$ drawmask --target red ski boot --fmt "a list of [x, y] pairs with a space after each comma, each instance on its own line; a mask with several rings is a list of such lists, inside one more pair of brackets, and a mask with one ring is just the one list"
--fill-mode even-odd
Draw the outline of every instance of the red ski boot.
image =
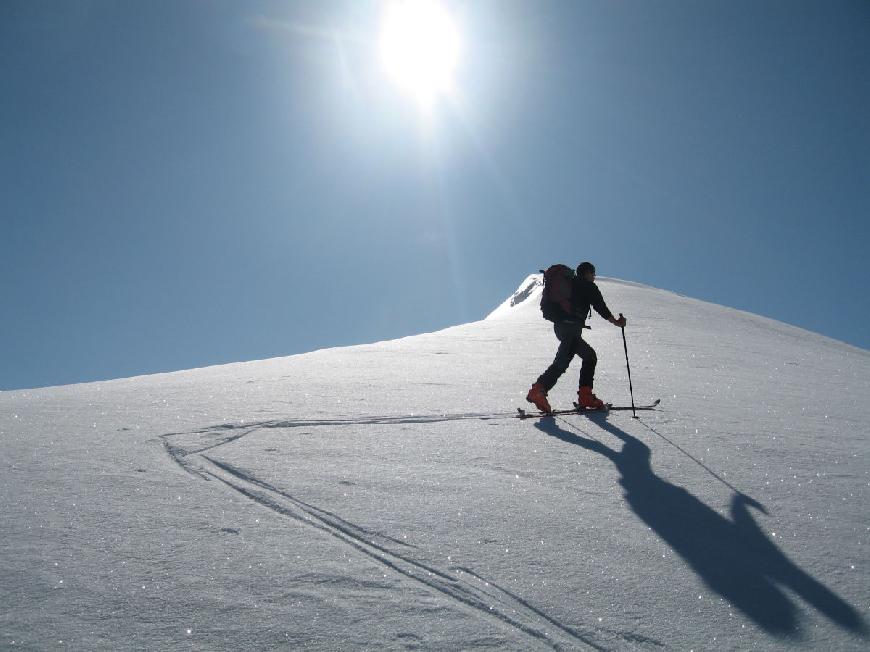
[[535, 383], [528, 392], [526, 399], [529, 402], [534, 404], [541, 412], [550, 413], [552, 409], [547, 399], [547, 394], [542, 385], [538, 383]]
[[578, 406], [582, 409], [600, 410], [606, 408], [605, 403], [592, 393], [592, 388], [588, 386], [579, 387], [578, 396]]

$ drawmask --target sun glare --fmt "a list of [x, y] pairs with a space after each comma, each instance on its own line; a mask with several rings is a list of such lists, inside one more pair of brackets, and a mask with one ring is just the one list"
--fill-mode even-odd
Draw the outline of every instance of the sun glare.
[[434, 0], [394, 0], [387, 3], [384, 9], [379, 43], [382, 64], [393, 81], [420, 101], [428, 104], [438, 96], [451, 93], [453, 87], [453, 76], [459, 60], [460, 50], [460, 38], [459, 33], [446, 7]]

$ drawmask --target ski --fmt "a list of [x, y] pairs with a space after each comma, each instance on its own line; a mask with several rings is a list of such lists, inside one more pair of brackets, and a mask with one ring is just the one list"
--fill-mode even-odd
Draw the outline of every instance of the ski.
[[583, 409], [576, 403], [574, 403], [575, 411], [582, 413], [586, 412], [605, 411], [643, 410], [654, 410], [660, 403], [661, 399], [657, 399], [649, 405], [637, 406], [615, 406], [610, 404], [606, 404], [606, 408], [597, 410]]
[[655, 410], [660, 403], [660, 398], [650, 404], [641, 406], [617, 406], [606, 404], [604, 408], [598, 409], [586, 409], [576, 406], [571, 409], [564, 409], [554, 410], [548, 413], [540, 412], [528, 412], [521, 408], [517, 408], [517, 413], [516, 417], [522, 419], [574, 414], [585, 414], [600, 413], [612, 411], [639, 410]]
[[[551, 416], [574, 414], [579, 414], [584, 413], [574, 409], [565, 409], [555, 410], [548, 412], [528, 412], [521, 408], [517, 408], [517, 413], [516, 417], [521, 419], [536, 418], [541, 418]], [[605, 410], [598, 410], [599, 412], [603, 412]]]

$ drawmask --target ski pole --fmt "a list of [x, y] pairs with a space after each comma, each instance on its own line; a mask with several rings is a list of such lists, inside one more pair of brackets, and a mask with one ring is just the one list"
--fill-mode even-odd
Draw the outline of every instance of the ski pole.
[[[629, 382], [630, 393], [631, 399], [631, 405], [633, 414], [633, 418], [637, 419], [634, 400], [633, 395], [633, 391], [630, 368], [628, 353], [627, 348], [627, 344], [625, 334], [625, 330], [624, 326], [621, 328], [624, 346], [625, 356]], [[624, 318], [623, 317], [622, 313], [620, 313], [620, 319]]]

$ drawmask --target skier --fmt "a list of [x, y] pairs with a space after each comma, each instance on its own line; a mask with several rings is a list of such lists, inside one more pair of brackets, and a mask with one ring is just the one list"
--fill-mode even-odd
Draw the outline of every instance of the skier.
[[581, 338], [587, 315], [591, 314], [592, 307], [605, 319], [620, 328], [626, 327], [626, 319], [621, 314], [619, 319], [615, 318], [605, 303], [600, 291], [595, 282], [595, 266], [589, 262], [583, 262], [577, 267], [570, 298], [571, 313], [566, 312], [563, 308], [556, 306], [556, 316], [554, 320], [554, 332], [560, 343], [554, 361], [532, 386], [527, 395], [527, 400], [535, 405], [540, 411], [548, 413], [553, 411], [546, 396], [563, 373], [567, 370], [574, 356], [579, 356], [582, 361], [579, 383], [578, 404], [583, 409], [603, 409], [606, 405], [592, 392], [597, 356], [595, 350]]

